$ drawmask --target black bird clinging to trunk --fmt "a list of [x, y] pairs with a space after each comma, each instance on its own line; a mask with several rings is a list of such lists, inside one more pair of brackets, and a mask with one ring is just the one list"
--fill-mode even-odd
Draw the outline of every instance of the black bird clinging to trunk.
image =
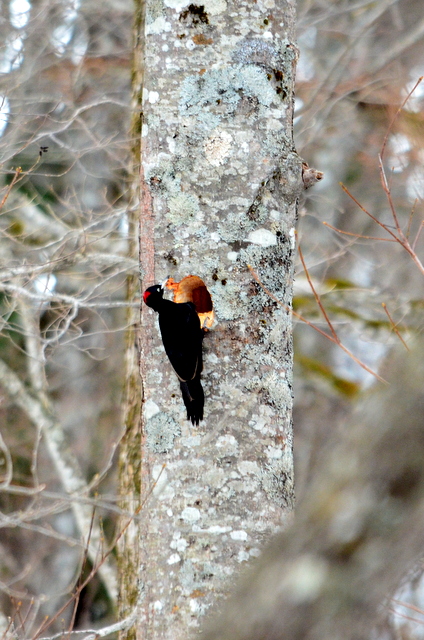
[[192, 302], [176, 303], [163, 298], [164, 287], [160, 285], [154, 285], [146, 290], [143, 295], [144, 303], [159, 313], [159, 326], [165, 351], [179, 379], [183, 400], [187, 410], [187, 419], [197, 426], [203, 418], [204, 394], [200, 379], [200, 375], [202, 371], [202, 349], [203, 333], [195, 306]]

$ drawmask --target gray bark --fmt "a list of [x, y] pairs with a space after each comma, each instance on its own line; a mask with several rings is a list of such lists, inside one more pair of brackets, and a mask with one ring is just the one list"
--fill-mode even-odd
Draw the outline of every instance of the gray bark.
[[[187, 422], [178, 383], [161, 345], [155, 313], [146, 307], [142, 309], [141, 372], [144, 394], [142, 429], [142, 498], [146, 500], [141, 522], [141, 586], [144, 596], [137, 634], [144, 638], [175, 638], [187, 634], [221, 593], [227, 594], [240, 567], [257, 555], [265, 540], [286, 521], [293, 499], [292, 436], [292, 333], [290, 313], [295, 237], [296, 201], [302, 187], [301, 164], [292, 140], [293, 89], [296, 49], [293, 44], [294, 3], [265, 0], [255, 3], [215, 0], [192, 6], [176, 0], [147, 3], [144, 64], [140, 252], [143, 289], [170, 276], [177, 281], [190, 274], [202, 277], [212, 296], [217, 323], [204, 339], [205, 419], [197, 429]], [[266, 287], [282, 304], [276, 302], [253, 280], [248, 265], [257, 273]]]

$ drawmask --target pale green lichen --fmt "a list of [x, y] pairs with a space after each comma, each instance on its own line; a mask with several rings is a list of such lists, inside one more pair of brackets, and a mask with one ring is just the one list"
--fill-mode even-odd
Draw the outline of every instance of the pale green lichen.
[[247, 295], [240, 286], [228, 282], [225, 286], [219, 283], [209, 287], [209, 288], [214, 304], [214, 310], [219, 320], [234, 320], [245, 316], [248, 309], [248, 304]]
[[152, 167], [148, 169], [146, 177], [152, 186], [152, 190], [160, 193], [165, 199], [168, 207], [167, 216], [170, 222], [178, 226], [183, 225], [195, 220], [196, 216], [200, 211], [200, 209], [197, 197], [192, 194], [181, 191], [181, 181], [178, 170], [178, 167], [171, 163], [168, 158], [163, 158], [158, 166]]
[[234, 51], [232, 57], [234, 61], [245, 65], [250, 64], [258, 65], [270, 70], [280, 69], [284, 66], [285, 58], [285, 51], [288, 43], [284, 41], [279, 43], [278, 47], [268, 40], [257, 38], [247, 38], [240, 41]]
[[151, 450], [157, 453], [165, 453], [169, 451], [173, 448], [175, 438], [181, 434], [181, 429], [179, 425], [170, 415], [163, 412], [158, 412], [146, 422], [147, 445]]
[[276, 95], [263, 70], [253, 65], [236, 65], [218, 69], [212, 69], [201, 75], [189, 75], [183, 81], [180, 92], [179, 109], [181, 116], [195, 116], [200, 124], [208, 131], [217, 127], [223, 116], [227, 116], [235, 113], [238, 105], [244, 96], [253, 100], [257, 111], [260, 106], [269, 107], [275, 99]]
[[238, 208], [234, 208], [228, 207], [226, 219], [218, 225], [218, 232], [223, 240], [230, 244], [241, 239], [247, 241], [249, 232], [253, 231], [259, 226], [263, 224], [267, 221], [269, 213], [267, 208], [259, 202], [256, 206], [252, 205], [247, 212]]
[[193, 220], [199, 211], [199, 207], [197, 198], [191, 194], [181, 192], [168, 199], [168, 209], [167, 216], [172, 223], [176, 225], [180, 225], [185, 224]]
[[152, 190], [156, 190], [160, 192], [165, 191], [171, 193], [180, 191], [180, 179], [176, 177], [174, 166], [168, 157], [162, 157], [158, 165], [148, 167], [146, 171], [146, 180], [152, 184]]
[[164, 12], [163, 4], [163, 0], [147, 0], [146, 5], [146, 24], [149, 24], [153, 22], [157, 19], [163, 16]]
[[249, 96], [257, 98], [260, 103], [265, 106], [269, 106], [275, 101], [275, 92], [269, 82], [266, 75], [262, 69], [252, 65], [247, 65], [240, 70], [240, 81], [237, 75], [234, 81], [238, 81], [240, 85], [238, 90], [242, 91]]
[[285, 378], [281, 377], [280, 373], [273, 371], [263, 379], [262, 383], [264, 391], [266, 392], [267, 396], [273, 407], [274, 407], [284, 415], [292, 405], [292, 394]]
[[[272, 372], [265, 376], [261, 375], [251, 377], [249, 381], [245, 384], [245, 388], [250, 391], [253, 391], [264, 394], [264, 397], [269, 404], [276, 409], [283, 415], [292, 407], [292, 393], [290, 384], [285, 379], [275, 372]], [[259, 361], [257, 368], [259, 368]]]
[[206, 12], [211, 15], [217, 15], [224, 12], [227, 8], [227, 4], [226, 0], [202, 0], [202, 4], [204, 4]]

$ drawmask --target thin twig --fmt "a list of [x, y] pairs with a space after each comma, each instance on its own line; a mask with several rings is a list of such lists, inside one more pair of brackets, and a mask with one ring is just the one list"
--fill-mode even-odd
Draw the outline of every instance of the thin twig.
[[342, 343], [335, 330], [328, 316], [324, 307], [321, 302], [320, 298], [314, 287], [304, 260], [303, 255], [301, 251], [300, 245], [298, 245], [298, 249], [308, 282], [314, 295], [316, 301], [324, 316], [332, 334], [335, 342], [343, 351], [365, 370], [370, 373], [382, 382], [386, 382], [385, 380], [372, 370], [360, 360]]
[[415, 605], [393, 598], [391, 598], [391, 601], [397, 605], [402, 606], [406, 608], [408, 608], [423, 615], [424, 615], [424, 610], [421, 608]]
[[[70, 633], [71, 636], [85, 636], [84, 640], [95, 640], [98, 638], [103, 638], [109, 635], [114, 634], [119, 631], [124, 631], [129, 629], [136, 621], [139, 613], [137, 604], [130, 615], [123, 619], [106, 627], [98, 629], [92, 629], [72, 630]], [[63, 630], [55, 634], [38, 639], [41, 640], [54, 640], [63, 638]]]
[[397, 328], [397, 327], [392, 317], [387, 308], [386, 304], [383, 301], [382, 306], [383, 308], [388, 317], [392, 327], [392, 329], [396, 334], [398, 336], [402, 343], [409, 352], [410, 350]]
[[409, 240], [410, 233], [413, 217], [415, 213], [415, 209], [418, 202], [418, 198], [416, 198], [413, 205], [412, 209], [409, 216], [408, 223], [407, 227], [406, 234], [405, 234], [408, 240]]
[[424, 620], [420, 620], [399, 612], [394, 609], [395, 608], [390, 607], [389, 609], [393, 614], [398, 616], [404, 620], [406, 620], [417, 623], [423, 625]]
[[372, 214], [358, 201], [344, 184], [341, 181], [339, 184], [345, 193], [354, 201], [357, 206], [382, 228], [392, 236], [394, 240], [403, 246], [402, 242], [396, 235], [392, 230], [383, 223], [381, 222]]
[[2, 209], [9, 196], [12, 189], [15, 184], [22, 173], [22, 169], [23, 168], [19, 167], [15, 170], [15, 174], [11, 182], [8, 187], [5, 195], [0, 203], [0, 210]]
[[[343, 183], [339, 183], [342, 188], [345, 192], [357, 205], [361, 210], [365, 213], [375, 222], [388, 233], [408, 252], [420, 271], [424, 274], [424, 266], [411, 246], [404, 234], [400, 232], [402, 237], [398, 237], [387, 225], [381, 222], [372, 214], [354, 197]], [[385, 191], [389, 200], [389, 204], [393, 205], [390, 192]], [[397, 218], [395, 214], [395, 222]]]
[[408, 242], [401, 228], [391, 194], [391, 192], [384, 169], [383, 160], [380, 153], [378, 157], [379, 162], [379, 166], [380, 176], [382, 186], [387, 198], [398, 235], [403, 244]]
[[411, 96], [424, 78], [424, 76], [421, 76], [408, 94], [395, 113], [389, 125], [384, 138], [380, 153], [381, 160], [383, 160], [384, 155], [387, 144], [388, 138], [391, 132], [393, 125], [396, 120]]
[[325, 220], [322, 224], [329, 228], [341, 234], [351, 236], [362, 239], [373, 240], [383, 241], [390, 242], [396, 242], [396, 240], [391, 238], [387, 238], [368, 236], [363, 235], [345, 231], [335, 227], [327, 222]]
[[421, 223], [415, 238], [413, 243], [412, 246], [413, 251], [415, 251], [416, 245], [420, 236], [421, 233], [424, 226], [424, 219]]
[[[93, 509], [91, 521], [90, 528], [87, 539], [87, 543], [85, 546], [83, 557], [80, 570], [80, 575], [78, 581], [78, 586], [80, 586], [82, 582], [83, 573], [86, 566], [89, 553], [89, 549], [94, 522], [95, 509]], [[69, 635], [75, 623], [75, 620], [80, 599], [81, 590], [77, 589], [77, 593], [74, 600], [73, 609], [71, 617], [68, 628], [67, 636], [65, 637], [69, 638]]]
[[396, 111], [387, 129], [378, 158], [379, 160], [379, 168], [381, 181], [383, 189], [386, 194], [400, 242], [415, 260], [417, 264], [421, 264], [414, 251], [414, 247], [411, 247], [408, 240], [408, 233], [405, 235], [401, 229], [391, 193], [390, 187], [388, 183], [383, 163], [383, 160], [389, 136], [392, 131], [394, 123], [410, 98], [411, 96], [422, 81], [424, 76], [421, 76], [407, 95], [402, 103]]
[[14, 613], [14, 616], [18, 618], [19, 624], [19, 628], [23, 630], [25, 633], [25, 624], [27, 615], [25, 618], [22, 618], [21, 611], [22, 603], [20, 600], [16, 605], [16, 609]]
[[332, 324], [324, 307], [321, 302], [319, 295], [316, 290], [314, 286], [305, 262], [301, 248], [298, 242], [298, 250], [299, 254], [305, 273], [307, 279], [316, 301], [320, 309], [335, 340], [338, 345], [340, 340]]

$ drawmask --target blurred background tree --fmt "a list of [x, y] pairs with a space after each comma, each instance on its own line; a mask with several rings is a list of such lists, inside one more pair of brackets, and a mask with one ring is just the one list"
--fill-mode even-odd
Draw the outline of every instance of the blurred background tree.
[[[121, 402], [124, 373], [124, 333], [135, 317], [128, 312], [138, 306], [137, 292], [126, 301], [126, 281], [137, 273], [131, 222], [132, 189], [131, 78], [133, 5], [130, 1], [2, 0], [0, 28], [1, 234], [1, 332], [0, 343], [2, 402], [0, 409], [1, 436], [0, 551], [1, 610], [7, 615], [14, 614], [20, 601], [26, 636], [35, 631], [45, 615], [54, 615], [69, 596], [82, 567], [83, 549], [75, 522], [89, 524], [93, 499], [103, 520], [95, 520], [96, 531], [112, 541], [117, 503], [114, 452], [122, 431]], [[300, 204], [299, 237], [308, 271], [341, 340], [362, 362], [375, 371], [391, 344], [399, 342], [393, 323], [406, 341], [421, 329], [423, 302], [422, 274], [401, 245], [361, 237], [388, 237], [339, 186], [340, 180], [368, 211], [386, 225], [394, 225], [389, 204], [381, 185], [378, 158], [390, 122], [409, 91], [424, 72], [424, 20], [421, 0], [383, 0], [378, 2], [339, 0], [299, 0], [296, 141], [299, 154], [311, 165], [325, 172], [325, 177]], [[312, 480], [322, 445], [343, 428], [363, 391], [372, 387], [374, 378], [337, 347], [305, 325], [296, 321], [295, 444], [297, 491], [303, 496]], [[419, 85], [389, 130], [384, 163], [400, 224], [413, 242], [421, 228], [424, 188], [423, 153], [423, 119], [424, 85]], [[107, 622], [114, 596], [113, 564], [110, 573], [91, 581], [83, 593], [75, 622], [80, 627]], [[328, 329], [299, 262], [295, 284], [295, 309], [323, 329]], [[424, 630], [419, 613], [393, 606], [390, 634], [396, 638], [422, 637]], [[405, 580], [399, 598], [423, 609], [421, 569], [418, 565], [411, 580]], [[54, 426], [70, 441], [77, 484], [69, 487], [57, 435]], [[65, 494], [79, 491], [81, 511], [71, 510]], [[71, 606], [53, 623], [56, 630], [70, 622]], [[423, 258], [423, 234], [415, 242], [415, 252]], [[272, 14], [272, 0], [257, 1]], [[323, 225], [323, 221], [353, 235], [345, 235]], [[393, 321], [389, 319], [381, 303], [385, 303]], [[418, 623], [405, 619], [418, 616]]]
[[[423, 73], [424, 25], [420, 3], [391, 1], [374, 4], [365, 2], [299, 3], [298, 29], [301, 54], [298, 67], [296, 138], [299, 152], [307, 161], [325, 172], [325, 179], [312, 190], [300, 209], [299, 237], [308, 269], [340, 338], [366, 365], [376, 370], [389, 345], [399, 340], [382, 305], [386, 304], [391, 317], [405, 339], [421, 328], [422, 274], [405, 250], [363, 212], [339, 185], [341, 181], [364, 207], [393, 231], [394, 223], [388, 200], [382, 186], [378, 159], [386, 134], [399, 106]], [[335, 415], [342, 417], [350, 410], [358, 392], [372, 384], [373, 378], [339, 349], [304, 325], [297, 323], [296, 430], [298, 437], [298, 479], [302, 484], [313, 470], [313, 452], [321, 436], [327, 438], [327, 425], [336, 426]], [[420, 84], [399, 114], [389, 132], [383, 163], [400, 224], [413, 243], [418, 233], [415, 249], [422, 256], [424, 239], [421, 234], [424, 176], [422, 166], [424, 85]], [[325, 328], [326, 324], [308, 285], [303, 268], [299, 265], [296, 278], [295, 309]], [[304, 434], [309, 444], [305, 447], [299, 446]], [[335, 231], [322, 223], [327, 223], [349, 235]], [[314, 434], [304, 430], [309, 423]], [[372, 240], [379, 236], [386, 241]]]
[[[21, 601], [20, 616], [27, 619], [22, 633], [31, 634], [46, 614], [52, 617], [69, 597], [81, 572], [85, 542], [89, 536], [93, 545], [83, 572], [86, 577], [100, 552], [99, 542], [104, 534], [107, 542], [113, 533], [113, 509], [116, 505], [115, 469], [111, 460], [121, 432], [120, 404], [123, 370], [123, 335], [126, 324], [125, 280], [137, 264], [128, 258], [128, 228], [127, 224], [132, 6], [130, 2], [84, 2], [11, 0], [2, 2], [0, 68], [0, 99], [2, 205], [1, 214], [1, 292], [2, 330], [1, 337], [2, 381], [1, 430], [3, 438], [1, 510], [1, 610], [11, 616]], [[109, 562], [83, 592], [77, 614], [76, 626], [90, 624], [110, 613], [116, 590], [113, 565]], [[91, 525], [92, 498], [100, 491], [107, 507]], [[53, 628], [60, 628], [70, 620], [73, 607], [68, 607]], [[71, 509], [65, 495], [71, 493], [79, 498]], [[65, 438], [69, 443], [73, 459], [66, 449]]]

